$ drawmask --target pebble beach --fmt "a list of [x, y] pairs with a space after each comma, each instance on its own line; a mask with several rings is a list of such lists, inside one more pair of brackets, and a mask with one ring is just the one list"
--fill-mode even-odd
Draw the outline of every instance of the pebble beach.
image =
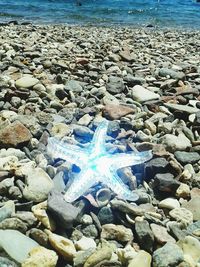
[[[200, 267], [200, 259], [200, 93], [200, 30], [189, 30], [123, 27], [96, 27], [56, 25], [42, 25], [6, 23], [0, 26], [0, 248], [0, 266], [7, 267], [147, 267]], [[55, 159], [48, 154], [46, 149], [49, 136], [85, 148], [90, 142], [99, 123], [106, 118], [109, 122], [106, 144], [106, 148], [109, 153], [143, 152], [151, 149], [153, 158], [144, 164], [119, 169], [119, 176], [124, 183], [140, 197], [135, 203], [118, 198], [105, 184], [98, 184], [88, 189], [82, 197], [71, 203], [66, 202], [63, 197], [66, 189], [78, 172], [77, 167], [59, 158]]]

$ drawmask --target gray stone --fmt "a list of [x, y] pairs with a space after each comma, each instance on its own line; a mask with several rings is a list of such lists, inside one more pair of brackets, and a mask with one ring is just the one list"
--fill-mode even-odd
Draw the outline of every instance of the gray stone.
[[15, 262], [8, 259], [4, 257], [0, 257], [0, 266], [3, 267], [17, 267], [18, 266]]
[[64, 199], [62, 194], [56, 191], [52, 191], [48, 196], [47, 207], [49, 211], [50, 212], [57, 223], [64, 228], [68, 228], [66, 229], [72, 228], [73, 224], [76, 220], [80, 211], [80, 209], [74, 206], [70, 203], [67, 203]]
[[82, 233], [87, 237], [96, 238], [98, 237], [98, 231], [94, 224], [90, 225], [89, 225], [85, 227], [82, 229]]
[[114, 221], [114, 216], [111, 208], [106, 206], [104, 207], [102, 207], [99, 212], [98, 214], [98, 218], [101, 224], [106, 224], [115, 222]]
[[1, 223], [0, 221], [0, 229], [6, 230], [9, 229], [20, 231], [20, 232], [25, 233], [27, 231], [27, 227], [26, 223], [25, 223], [21, 220], [17, 218], [6, 218], [8, 219], [4, 219]]
[[79, 81], [73, 80], [71, 80], [67, 82], [65, 86], [65, 90], [74, 92], [79, 93], [83, 91], [83, 87], [81, 85]]
[[124, 86], [123, 79], [118, 77], [112, 76], [110, 76], [108, 80], [107, 86], [106, 87], [108, 92], [112, 94], [116, 94], [120, 93], [124, 90]]
[[151, 253], [153, 251], [154, 237], [152, 230], [150, 228], [149, 223], [145, 220], [141, 221], [137, 221], [136, 219], [135, 224], [135, 229], [138, 241], [141, 248]]
[[166, 174], [156, 174], [154, 178], [155, 182], [154, 183], [158, 190], [164, 192], [175, 194], [177, 189], [180, 185], [180, 182], [174, 179], [172, 174], [168, 173], [164, 173]]
[[200, 154], [196, 152], [190, 152], [180, 151], [176, 151], [174, 154], [177, 160], [181, 163], [185, 165], [186, 164], [193, 164], [199, 161], [200, 159]]
[[161, 158], [156, 158], [152, 159], [146, 163], [145, 167], [146, 173], [146, 177], [147, 179], [151, 179], [155, 177], [154, 176], [158, 173], [162, 173], [167, 172], [169, 168], [167, 167], [169, 166], [168, 161], [164, 158], [163, 158], [159, 157]]
[[141, 85], [145, 83], [145, 79], [141, 77], [137, 76], [134, 76], [130, 74], [128, 74], [128, 75], [124, 77], [124, 81], [128, 84], [127, 85], [131, 87], [137, 85]]
[[178, 150], [182, 151], [187, 149], [188, 148], [192, 147], [192, 145], [189, 139], [182, 133], [181, 133], [177, 136], [170, 134], [168, 134], [164, 135], [161, 139], [162, 144], [166, 146], [166, 147], [170, 152], [174, 152]]
[[166, 244], [161, 248], [157, 249], [153, 254], [153, 267], [177, 267], [179, 263], [181, 263], [184, 259], [183, 255], [183, 251], [177, 245], [170, 242]]
[[159, 71], [159, 75], [163, 77], [169, 76], [170, 78], [178, 80], [183, 80], [185, 78], [185, 74], [182, 72], [176, 71], [172, 69], [165, 68], [161, 68]]
[[200, 111], [200, 109], [185, 105], [178, 104], [166, 103], [164, 105], [169, 108], [173, 110], [181, 111], [186, 113], [191, 114], [196, 113]]
[[6, 202], [3, 207], [0, 208], [0, 221], [1, 223], [4, 219], [9, 218], [14, 214], [15, 210], [15, 206], [14, 202], [10, 200], [11, 201]]

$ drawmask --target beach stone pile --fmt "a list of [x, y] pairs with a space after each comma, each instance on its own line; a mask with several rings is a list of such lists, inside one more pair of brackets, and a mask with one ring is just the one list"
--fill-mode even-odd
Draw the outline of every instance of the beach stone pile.
[[[200, 31], [161, 29], [102, 28], [55, 25], [38, 26], [34, 25], [9, 25], [0, 26], [0, 248], [0, 266], [47, 267], [109, 267], [200, 267], [200, 95]], [[109, 153], [152, 150], [153, 158], [145, 164], [121, 169], [119, 174], [124, 183], [140, 197], [134, 204], [118, 198], [106, 185], [98, 184], [87, 191], [84, 196], [72, 203], [67, 203], [63, 197], [63, 193], [78, 172], [77, 167], [61, 159], [54, 160], [47, 154], [46, 147], [49, 137], [54, 137], [76, 145], [86, 146], [91, 140], [98, 125], [104, 118], [109, 120], [108, 138], [106, 146]]]

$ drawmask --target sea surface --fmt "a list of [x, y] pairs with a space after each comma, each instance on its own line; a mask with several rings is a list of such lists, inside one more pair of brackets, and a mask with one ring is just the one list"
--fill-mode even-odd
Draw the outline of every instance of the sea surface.
[[172, 27], [195, 28], [200, 29], [200, 3], [197, 3], [196, 0], [0, 0], [0, 22], [7, 22], [13, 20], [22, 22], [45, 23], [59, 23], [93, 25], [131, 25], [136, 26], [151, 25], [161, 27]]

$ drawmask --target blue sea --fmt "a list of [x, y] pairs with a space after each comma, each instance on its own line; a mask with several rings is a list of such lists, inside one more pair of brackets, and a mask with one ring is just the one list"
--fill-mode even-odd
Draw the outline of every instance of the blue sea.
[[36, 24], [41, 23], [62, 23], [71, 24], [94, 25], [123, 25], [142, 26], [149, 25], [161, 27], [174, 27], [195, 28], [200, 29], [200, 3], [197, 3], [196, 0], [0, 0], [0, 22], [7, 22], [13, 20], [21, 22], [32, 22]]

